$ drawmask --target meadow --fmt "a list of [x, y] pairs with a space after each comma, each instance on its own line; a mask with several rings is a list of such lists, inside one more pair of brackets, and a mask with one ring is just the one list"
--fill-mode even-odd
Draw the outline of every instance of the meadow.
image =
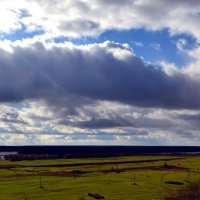
[[0, 200], [91, 200], [96, 198], [87, 194], [99, 194], [99, 199], [114, 200], [163, 200], [168, 196], [175, 194], [178, 190], [182, 189], [192, 182], [200, 180], [200, 156], [134, 156], [120, 157], [84, 159], [60, 159], [48, 160], [18, 161], [14, 162], [8, 161], [0, 161]]

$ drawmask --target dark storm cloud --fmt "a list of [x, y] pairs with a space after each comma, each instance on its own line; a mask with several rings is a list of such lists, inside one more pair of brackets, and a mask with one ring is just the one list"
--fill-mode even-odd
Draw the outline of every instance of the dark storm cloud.
[[21, 119], [18, 113], [7, 113], [3, 114], [3, 115], [0, 119], [0, 121], [8, 123], [12, 123], [21, 124], [27, 125], [27, 121], [26, 123], [23, 119]]
[[178, 118], [185, 120], [191, 120], [194, 121], [192, 120], [196, 121], [200, 121], [200, 114], [183, 114], [178, 116], [180, 117]]
[[113, 54], [111, 50], [116, 50], [119, 54], [123, 51], [131, 51], [122, 45], [107, 42], [102, 45], [95, 44], [90, 46], [70, 48], [55, 46], [51, 48], [47, 48], [41, 43], [38, 42], [27, 47], [22, 47], [18, 46], [14, 47], [13, 52], [9, 53], [0, 49], [0, 102], [22, 101], [28, 99], [44, 99], [53, 106], [67, 107], [73, 113], [73, 107], [81, 106], [95, 100], [102, 100], [115, 101], [143, 107], [183, 108], [200, 108], [200, 85], [185, 75], [180, 74], [176, 74], [172, 76], [167, 75], [160, 67], [147, 64], [141, 59], [133, 55], [128, 57], [124, 60], [117, 59]]
[[166, 129], [173, 128], [177, 126], [177, 124], [172, 122], [172, 121], [165, 119], [157, 119], [143, 118], [133, 119], [135, 118], [129, 119], [122, 118], [118, 117], [120, 118], [108, 119], [95, 119], [95, 118], [90, 120], [80, 121], [75, 123], [71, 123], [67, 122], [61, 124], [64, 125], [68, 125], [77, 127], [81, 128], [94, 129], [102, 129], [120, 127], [125, 127], [144, 128], [155, 128]]
[[191, 130], [185, 130], [181, 128], [180, 128], [176, 130], [176, 134], [181, 137], [189, 139], [195, 138], [196, 137], [192, 132]]
[[122, 120], [105, 119], [90, 119], [92, 120], [84, 121], [83, 121], [75, 123], [75, 126], [80, 128], [97, 129], [108, 128], [121, 127], [125, 127], [132, 126], [134, 125], [129, 122], [125, 120], [121, 119]]
[[179, 115], [178, 118], [184, 121], [190, 125], [189, 130], [199, 130], [200, 126], [200, 114], [181, 114], [183, 115]]

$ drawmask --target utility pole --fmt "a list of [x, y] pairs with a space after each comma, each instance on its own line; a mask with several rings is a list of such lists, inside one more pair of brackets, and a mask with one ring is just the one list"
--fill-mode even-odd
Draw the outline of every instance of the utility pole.
[[188, 171], [188, 172], [185, 179], [186, 182], [190, 182], [190, 176], [191, 178], [190, 173], [190, 171]]
[[39, 187], [42, 188], [43, 188], [42, 184], [42, 180], [41, 175], [38, 177], [40, 177], [39, 181], [40, 179], [39, 183]]
[[146, 177], [148, 177], [147, 171], [148, 172], [146, 168], [145, 173], [146, 171]]
[[133, 185], [136, 185], [136, 180], [135, 175], [134, 173], [133, 180]]

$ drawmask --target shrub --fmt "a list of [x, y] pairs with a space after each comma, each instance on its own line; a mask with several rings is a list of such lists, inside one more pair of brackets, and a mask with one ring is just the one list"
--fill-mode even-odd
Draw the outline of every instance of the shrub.
[[188, 184], [188, 186], [184, 189], [178, 191], [178, 192], [175, 196], [171, 197], [167, 197], [166, 200], [199, 200], [200, 198], [200, 181], [198, 182], [196, 182]]

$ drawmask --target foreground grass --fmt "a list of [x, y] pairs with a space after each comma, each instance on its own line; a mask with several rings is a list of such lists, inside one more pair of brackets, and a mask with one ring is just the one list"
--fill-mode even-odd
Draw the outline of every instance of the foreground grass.
[[[182, 189], [189, 183], [184, 180], [193, 182], [200, 179], [200, 157], [196, 156], [188, 156], [183, 159], [166, 161], [161, 161], [158, 159], [164, 159], [173, 158], [170, 156], [132, 156], [127, 157], [96, 159], [62, 159], [54, 160], [24, 161], [13, 162], [5, 161], [0, 161], [0, 200], [55, 200], [67, 200], [91, 200], [92, 198], [88, 196], [88, 193], [95, 193], [103, 195], [106, 200], [119, 200], [123, 199], [128, 200], [157, 200], [155, 199], [161, 200], [170, 195], [175, 195], [178, 190]], [[75, 166], [66, 167], [59, 164], [71, 164], [87, 163], [96, 163], [95, 165]], [[184, 183], [184, 185], [174, 185], [166, 184], [165, 181], [178, 181]], [[122, 163], [125, 161], [139, 161], [142, 160], [146, 160], [149, 162], [129, 163]], [[102, 162], [112, 162], [114, 161], [123, 161], [119, 164], [102, 164]], [[168, 166], [172, 165], [180, 168], [166, 168], [162, 167], [167, 163]], [[157, 159], [159, 161], [150, 161]], [[40, 189], [40, 183], [42, 187]]]

